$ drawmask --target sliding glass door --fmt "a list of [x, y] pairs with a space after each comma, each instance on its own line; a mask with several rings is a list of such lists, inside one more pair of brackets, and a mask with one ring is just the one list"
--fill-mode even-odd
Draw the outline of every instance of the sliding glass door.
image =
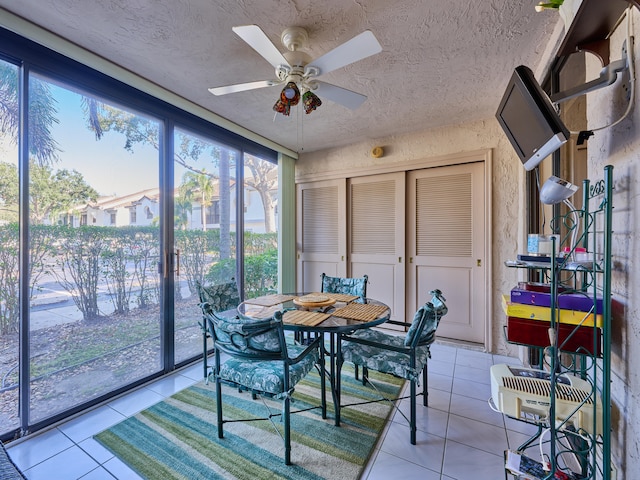
[[278, 185], [278, 176], [277, 165], [269, 161], [254, 155], [244, 154], [243, 171], [244, 250], [244, 290], [245, 298], [253, 298], [278, 291], [278, 203], [277, 199]]
[[0, 382], [0, 423], [3, 431], [8, 431], [19, 427], [19, 342], [20, 328], [19, 267], [20, 239], [18, 222], [19, 216], [18, 134], [19, 118], [18, 109], [19, 89], [18, 74], [19, 70], [16, 65], [0, 60], [0, 94], [3, 100], [0, 104]]
[[174, 135], [174, 223], [175, 253], [179, 263], [175, 279], [175, 357], [178, 362], [203, 353], [202, 333], [198, 323], [201, 317], [196, 284], [225, 283], [237, 279], [236, 226], [238, 220], [236, 168], [239, 151], [186, 129], [176, 128]]
[[16, 438], [44, 427], [201, 358], [203, 351], [196, 283], [238, 282], [241, 294], [255, 296], [277, 289], [277, 173], [275, 152], [5, 30], [0, 28], [0, 440]]
[[159, 257], [160, 253], [159, 217], [160, 205], [158, 140], [161, 129], [161, 122], [39, 75], [31, 75], [29, 89], [40, 101], [31, 101], [28, 114], [32, 124], [40, 127], [30, 133], [30, 144], [46, 143], [49, 148], [40, 155], [30, 155], [27, 168], [29, 180], [29, 256], [30, 296], [29, 324], [30, 366], [30, 422], [36, 422], [116, 390], [161, 370]]

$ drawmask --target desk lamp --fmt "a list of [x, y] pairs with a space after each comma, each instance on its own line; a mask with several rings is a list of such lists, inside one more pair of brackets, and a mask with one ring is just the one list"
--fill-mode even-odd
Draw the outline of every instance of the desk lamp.
[[565, 203], [569, 208], [572, 215], [574, 225], [572, 231], [570, 248], [573, 250], [577, 238], [579, 218], [575, 207], [568, 199], [577, 191], [579, 187], [564, 180], [556, 176], [551, 176], [543, 185], [540, 191], [540, 200], [543, 204], [550, 205], [555, 205], [561, 203]]

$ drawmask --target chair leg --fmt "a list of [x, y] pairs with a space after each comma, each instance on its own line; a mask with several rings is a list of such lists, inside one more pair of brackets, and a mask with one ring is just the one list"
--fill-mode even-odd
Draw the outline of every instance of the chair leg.
[[428, 373], [427, 364], [425, 364], [422, 374], [423, 378], [423, 406], [427, 407], [428, 405]]
[[363, 365], [362, 368], [362, 385], [366, 385], [367, 380], [368, 376], [368, 369], [367, 367]]
[[207, 335], [205, 331], [203, 329], [203, 356], [204, 374], [205, 384], [208, 384], [208, 357], [207, 352], [208, 354], [207, 345]]
[[320, 363], [320, 380], [322, 416], [323, 420], [327, 418], [326, 400], [326, 373], [325, 358], [323, 353], [321, 353]]
[[359, 367], [356, 363], [354, 366], [354, 376], [355, 380], [358, 380], [359, 374]]
[[410, 383], [410, 428], [411, 444], [416, 446], [416, 422], [416, 381], [412, 380]]
[[223, 438], [223, 423], [222, 402], [222, 392], [221, 390], [222, 386], [218, 378], [216, 376], [216, 408], [217, 412], [218, 434], [218, 438]]
[[284, 456], [286, 465], [291, 465], [291, 450], [290, 427], [290, 400], [287, 396], [284, 401], [284, 444], [285, 452]]

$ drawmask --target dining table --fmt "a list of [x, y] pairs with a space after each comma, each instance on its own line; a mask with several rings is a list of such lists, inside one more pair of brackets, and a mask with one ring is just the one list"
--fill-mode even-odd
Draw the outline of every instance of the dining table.
[[357, 330], [370, 328], [381, 325], [390, 318], [391, 310], [385, 303], [371, 298], [338, 293], [318, 292], [305, 292], [307, 293], [271, 294], [244, 300], [238, 307], [238, 313], [242, 316], [261, 320], [271, 318], [277, 310], [283, 312], [283, 328], [288, 331], [292, 331], [297, 341], [304, 342], [305, 337], [314, 336], [322, 336], [324, 340], [321, 344], [325, 355], [329, 360], [328, 378], [331, 390], [335, 414], [335, 425], [340, 426], [340, 383], [336, 377], [341, 353], [340, 334], [352, 333]]

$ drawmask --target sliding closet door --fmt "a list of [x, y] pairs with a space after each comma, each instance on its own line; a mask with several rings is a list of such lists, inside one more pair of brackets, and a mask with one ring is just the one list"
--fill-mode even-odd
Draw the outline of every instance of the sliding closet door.
[[442, 290], [447, 300], [449, 312], [440, 325], [438, 331], [439, 336], [485, 344], [485, 295], [486, 289], [484, 163], [478, 162], [409, 172], [407, 194], [408, 259], [407, 318], [411, 320], [410, 313], [430, 298], [428, 292], [435, 288]]
[[349, 180], [349, 272], [351, 276], [358, 277], [368, 275], [367, 295], [385, 303], [390, 307], [392, 319], [404, 320], [405, 268], [405, 172], [396, 173], [356, 178]]
[[320, 290], [322, 273], [333, 276], [346, 276], [346, 212], [344, 207], [346, 203], [346, 180], [331, 180], [297, 185], [297, 192], [297, 290], [301, 292], [311, 292]]

